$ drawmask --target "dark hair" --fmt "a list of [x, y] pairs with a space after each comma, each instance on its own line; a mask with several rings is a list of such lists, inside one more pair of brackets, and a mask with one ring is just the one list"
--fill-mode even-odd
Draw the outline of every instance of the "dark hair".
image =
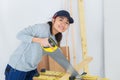
[[[60, 47], [60, 43], [62, 39], [62, 32], [61, 34], [60, 32], [56, 34], [55, 37], [56, 40], [59, 47]], [[48, 23], [50, 26], [50, 31], [52, 35], [52, 22], [50, 20]]]

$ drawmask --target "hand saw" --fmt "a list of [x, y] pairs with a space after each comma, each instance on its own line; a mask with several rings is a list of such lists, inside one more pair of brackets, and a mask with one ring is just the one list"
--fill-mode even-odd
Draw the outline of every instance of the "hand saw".
[[44, 53], [48, 54], [50, 57], [51, 57], [59, 64], [66, 70], [68, 71], [66, 72], [68, 72], [75, 76], [79, 74], [78, 73], [69, 62], [65, 57], [63, 54], [63, 53], [59, 47], [58, 49], [58, 47], [53, 39], [50, 37], [48, 40], [52, 47], [53, 48], [49, 47], [42, 47], [44, 51]]
[[[74, 76], [76, 76], [80, 74], [76, 71], [78, 71], [82, 68], [92, 60], [92, 57], [89, 57], [85, 59], [85, 60], [81, 62], [74, 68], [65, 57], [63, 54], [63, 53], [60, 48], [58, 48], [55, 42], [51, 37], [50, 39], [48, 39], [50, 43], [51, 44], [53, 44], [50, 46], [53, 46], [54, 50], [48, 47], [47, 48], [43, 48], [45, 52], [43, 52], [47, 54], [51, 57], [59, 64], [67, 71], [66, 75], [62, 78], [59, 80], [65, 80], [63, 79], [68, 78], [71, 76], [69, 75]], [[54, 47], [53, 45], [54, 43]]]

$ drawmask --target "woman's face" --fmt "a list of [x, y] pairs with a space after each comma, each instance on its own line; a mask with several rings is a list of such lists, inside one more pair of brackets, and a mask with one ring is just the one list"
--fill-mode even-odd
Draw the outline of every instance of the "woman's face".
[[62, 16], [60, 16], [56, 17], [56, 18], [52, 20], [53, 25], [52, 28], [53, 35], [57, 34], [59, 32], [65, 32], [68, 28], [70, 23], [69, 22], [67, 18]]

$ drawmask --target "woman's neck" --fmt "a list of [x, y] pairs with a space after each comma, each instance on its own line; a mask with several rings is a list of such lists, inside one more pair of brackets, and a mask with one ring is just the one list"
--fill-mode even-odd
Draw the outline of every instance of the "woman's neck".
[[58, 33], [52, 26], [52, 35], [56, 35]]

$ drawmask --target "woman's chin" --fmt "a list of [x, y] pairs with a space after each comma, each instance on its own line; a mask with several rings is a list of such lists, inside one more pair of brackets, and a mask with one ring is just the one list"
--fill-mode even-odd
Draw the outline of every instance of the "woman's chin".
[[63, 30], [58, 31], [61, 32], [61, 33], [65, 31]]

